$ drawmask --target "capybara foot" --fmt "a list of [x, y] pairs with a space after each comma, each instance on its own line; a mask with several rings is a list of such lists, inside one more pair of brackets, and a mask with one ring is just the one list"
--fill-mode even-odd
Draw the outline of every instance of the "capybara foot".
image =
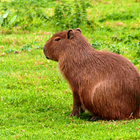
[[72, 116], [76, 116], [78, 119], [79, 115], [79, 111], [77, 110], [73, 110], [71, 114], [69, 115]]
[[92, 122], [97, 121], [102, 119], [96, 116], [93, 117], [92, 117], [88, 120], [90, 121], [94, 121]]

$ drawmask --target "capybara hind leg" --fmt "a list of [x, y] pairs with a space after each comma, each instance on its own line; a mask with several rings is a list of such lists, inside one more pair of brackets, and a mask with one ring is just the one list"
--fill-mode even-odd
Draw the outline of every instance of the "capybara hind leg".
[[70, 116], [74, 116], [79, 117], [79, 113], [81, 105], [80, 99], [78, 93], [77, 92], [73, 92], [73, 108], [72, 112]]
[[136, 114], [133, 114], [132, 118], [134, 119], [138, 119], [139, 117], [139, 110], [138, 110], [134, 113]]

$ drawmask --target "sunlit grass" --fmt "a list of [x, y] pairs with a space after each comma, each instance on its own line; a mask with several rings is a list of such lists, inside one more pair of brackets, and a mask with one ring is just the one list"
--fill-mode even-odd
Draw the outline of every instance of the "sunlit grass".
[[[47, 40], [57, 31], [61, 31], [57, 26], [57, 28], [48, 21], [44, 27], [40, 28], [32, 27], [31, 30], [24, 30], [20, 27], [9, 28], [8, 26], [0, 27], [0, 107], [0, 139], [5, 140], [17, 139], [20, 140], [43, 140], [50, 139], [54, 140], [61, 139], [89, 140], [104, 139], [140, 139], [140, 120], [105, 121], [89, 122], [88, 120], [92, 115], [88, 112], [80, 114], [80, 118], [73, 117], [69, 117], [72, 110], [72, 104], [73, 104], [71, 91], [68, 85], [61, 75], [57, 66], [57, 62], [54, 62], [45, 58], [42, 48]], [[94, 23], [91, 25], [95, 28], [90, 28], [86, 25], [81, 25], [82, 34], [85, 36], [95, 49], [114, 52], [123, 55], [136, 65], [140, 72], [140, 36], [139, 34], [140, 30], [139, 26], [140, 24], [139, 11], [140, 2], [122, 0], [117, 1], [113, 0], [109, 1], [97, 1], [99, 0], [90, 2], [92, 6], [88, 8], [88, 12], [89, 18], [93, 19]], [[49, 6], [48, 10], [44, 8], [45, 13], [49, 15], [49, 11], [53, 11], [53, 7]], [[125, 19], [122, 18], [127, 18], [128, 15], [131, 18]], [[121, 19], [117, 19], [120, 15]]]

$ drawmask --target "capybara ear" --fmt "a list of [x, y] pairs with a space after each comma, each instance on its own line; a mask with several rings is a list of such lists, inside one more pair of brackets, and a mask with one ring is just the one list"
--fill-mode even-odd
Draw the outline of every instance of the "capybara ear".
[[82, 32], [80, 28], [79, 28], [75, 29], [80, 32], [81, 34]]
[[71, 30], [68, 30], [67, 34], [67, 38], [70, 39], [72, 39], [74, 35], [74, 34], [73, 30], [69, 29]]

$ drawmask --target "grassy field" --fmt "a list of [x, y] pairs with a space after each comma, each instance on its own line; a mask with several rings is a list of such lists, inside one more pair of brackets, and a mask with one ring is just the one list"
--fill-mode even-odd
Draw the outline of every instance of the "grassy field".
[[[96, 140], [100, 139], [115, 140], [125, 139], [129, 140], [140, 139], [140, 120], [106, 121], [89, 122], [88, 120], [91, 115], [87, 112], [80, 114], [80, 118], [73, 117], [69, 117], [72, 110], [72, 94], [68, 85], [58, 70], [57, 63], [50, 60], [45, 59], [42, 48], [47, 40], [56, 32], [66, 28], [65, 26], [61, 27], [55, 24], [55, 20], [51, 19], [54, 13], [54, 9], [57, 4], [57, 1], [47, 1], [46, 3], [42, 0], [40, 5], [35, 1], [40, 7], [40, 9], [46, 17], [42, 19], [31, 20], [26, 23], [29, 17], [26, 17], [26, 11], [20, 11], [22, 16], [17, 18], [11, 25], [10, 21], [17, 11], [14, 7], [16, 2], [11, 4], [10, 0], [6, 1], [2, 0], [0, 3], [0, 24], [1, 22], [1, 18], [9, 9], [10, 12], [7, 18], [3, 19], [3, 23], [0, 26], [0, 107], [0, 139], [5, 140], [17, 139], [18, 140], [57, 140], [61, 139], [72, 140]], [[91, 22], [89, 27], [86, 23], [78, 25], [81, 29], [83, 34], [95, 49], [106, 51], [107, 50], [123, 55], [131, 61], [138, 69], [140, 71], [140, 0], [112, 0], [108, 1], [104, 0], [92, 0], [86, 2], [91, 4], [87, 8], [87, 12], [88, 18]], [[16, 9], [18, 6], [22, 8], [21, 3], [17, 1]], [[66, 2], [67, 5], [71, 3], [63, 0], [58, 2], [61, 3]], [[74, 1], [70, 4], [74, 7]], [[31, 5], [30, 10], [34, 13]], [[32, 26], [27, 26], [32, 22]], [[23, 2], [28, 2], [24, 0]], [[68, 29], [72, 27], [71, 25]]]

